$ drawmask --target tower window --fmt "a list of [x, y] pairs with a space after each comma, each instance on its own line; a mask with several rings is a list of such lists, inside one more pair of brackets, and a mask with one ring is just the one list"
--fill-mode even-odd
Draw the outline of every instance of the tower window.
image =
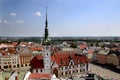
[[47, 50], [50, 48], [47, 46], [46, 49]]
[[48, 57], [48, 52], [47, 55]]

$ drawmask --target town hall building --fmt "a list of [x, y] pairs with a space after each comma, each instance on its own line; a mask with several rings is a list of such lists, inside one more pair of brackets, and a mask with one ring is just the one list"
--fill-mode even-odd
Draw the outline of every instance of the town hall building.
[[44, 53], [42, 55], [38, 55], [33, 58], [30, 63], [31, 69], [31, 73], [29, 77], [29, 80], [44, 80], [42, 79], [47, 80], [49, 80], [51, 77], [51, 75], [55, 74], [57, 78], [58, 77], [64, 76], [66, 75], [70, 75], [78, 73], [80, 73], [88, 71], [88, 61], [87, 57], [83, 55], [77, 54], [77, 51], [63, 51], [55, 52], [53, 55], [52, 52], [51, 45], [52, 45], [49, 40], [48, 35], [48, 28], [47, 13], [47, 7], [46, 9], [46, 14], [45, 29], [45, 33], [43, 43], [43, 47], [44, 51], [43, 49]]

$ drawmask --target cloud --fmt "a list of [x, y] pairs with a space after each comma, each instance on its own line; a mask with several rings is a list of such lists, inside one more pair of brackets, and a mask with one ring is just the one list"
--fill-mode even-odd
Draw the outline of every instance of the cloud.
[[41, 13], [40, 12], [36, 12], [32, 15], [39, 16], [41, 16]]
[[4, 25], [5, 24], [9, 24], [9, 23], [7, 20], [3, 20]]
[[12, 16], [16, 16], [16, 13], [14, 12], [9, 14]]
[[0, 23], [5, 24], [11, 24], [7, 21], [9, 20], [4, 20], [0, 19]]
[[0, 23], [2, 23], [2, 20], [0, 18]]
[[16, 23], [21, 24], [23, 23], [23, 20], [16, 20]]

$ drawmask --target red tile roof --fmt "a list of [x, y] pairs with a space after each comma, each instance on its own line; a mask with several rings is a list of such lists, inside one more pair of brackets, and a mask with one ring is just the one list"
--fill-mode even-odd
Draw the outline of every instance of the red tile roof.
[[30, 73], [29, 80], [32, 79], [40, 79], [38, 80], [43, 79], [50, 79], [51, 77], [51, 75], [49, 74], [44, 74], [36, 73], [32, 73], [31, 75]]
[[58, 53], [53, 55], [55, 58], [56, 63], [60, 66], [64, 65], [68, 65], [71, 59], [73, 59], [76, 65], [77, 64], [82, 63], [86, 63], [88, 60], [86, 56], [80, 55], [73, 52], [74, 53], [66, 52], [64, 53]]
[[17, 52], [15, 48], [8, 48], [8, 52], [12, 54], [15, 54]]
[[31, 47], [30, 50], [35, 51], [39, 50], [40, 51], [44, 50], [43, 49], [42, 47]]
[[80, 49], [84, 49], [88, 47], [84, 44], [82, 44], [79, 46]]
[[[71, 59], [74, 60], [75, 64], [86, 63], [88, 62], [88, 60], [86, 56], [78, 54], [75, 53], [77, 52], [70, 52], [66, 51], [68, 52], [63, 52], [57, 53], [52, 56], [51, 55], [51, 60], [56, 62], [59, 66], [64, 66], [62, 65], [68, 66]], [[34, 68], [44, 68], [44, 66], [43, 59], [41, 58], [43, 58], [42, 55], [40, 56], [36, 56], [32, 59], [30, 63], [31, 63], [31, 67]], [[38, 63], [39, 63], [39, 64], [38, 65]]]
[[30, 62], [30, 64], [32, 68], [44, 68], [44, 63], [43, 62], [42, 55], [38, 55], [34, 57]]
[[87, 63], [88, 62], [88, 58], [86, 56], [78, 54], [75, 54], [73, 59], [74, 59], [75, 64], [83, 63]]
[[7, 52], [3, 50], [1, 51], [0, 52], [3, 56], [7, 55]]
[[39, 59], [43, 59], [43, 56], [41, 55], [37, 55], [35, 56], [39, 61]]
[[12, 45], [17, 46], [18, 42], [12, 42]]

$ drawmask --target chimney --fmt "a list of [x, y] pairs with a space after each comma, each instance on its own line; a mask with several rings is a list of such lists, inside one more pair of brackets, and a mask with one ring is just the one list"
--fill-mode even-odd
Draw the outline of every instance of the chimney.
[[15, 80], [18, 80], [18, 76], [15, 76]]

